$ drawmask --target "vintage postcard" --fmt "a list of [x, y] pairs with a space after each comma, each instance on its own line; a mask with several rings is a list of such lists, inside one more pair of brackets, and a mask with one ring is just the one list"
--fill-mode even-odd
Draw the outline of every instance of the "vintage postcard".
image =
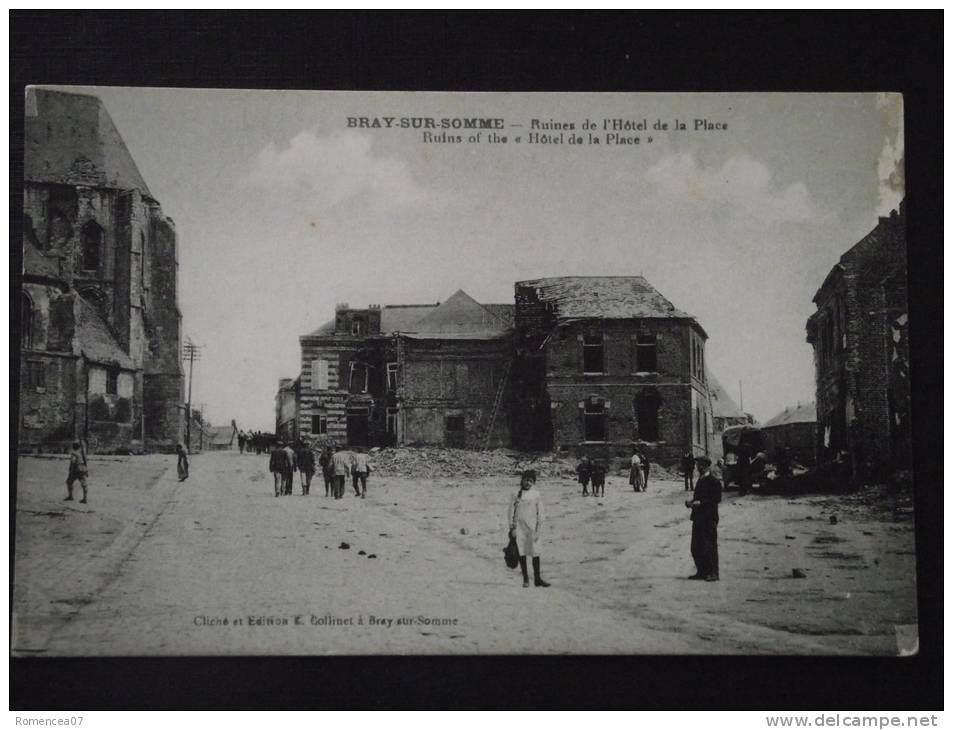
[[18, 450], [12, 652], [17, 656], [572, 654], [909, 655], [918, 651], [911, 442], [902, 96], [890, 93], [397, 93], [34, 86], [25, 95]]

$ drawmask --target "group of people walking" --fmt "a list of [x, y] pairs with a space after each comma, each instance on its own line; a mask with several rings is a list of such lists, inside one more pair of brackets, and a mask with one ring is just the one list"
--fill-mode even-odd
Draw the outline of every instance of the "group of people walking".
[[294, 471], [300, 472], [302, 495], [309, 496], [312, 479], [319, 466], [323, 477], [326, 497], [343, 498], [347, 479], [351, 478], [355, 496], [366, 499], [368, 477], [373, 469], [368, 455], [359, 447], [347, 452], [340, 447], [325, 447], [317, 458], [312, 447], [299, 439], [293, 445], [278, 441], [270, 453], [269, 469], [274, 476], [275, 497], [291, 495], [293, 490]]
[[237, 438], [240, 453], [252, 453], [252, 451], [259, 455], [277, 446], [277, 442], [272, 434], [267, 434], [260, 431], [247, 431], [239, 430]]

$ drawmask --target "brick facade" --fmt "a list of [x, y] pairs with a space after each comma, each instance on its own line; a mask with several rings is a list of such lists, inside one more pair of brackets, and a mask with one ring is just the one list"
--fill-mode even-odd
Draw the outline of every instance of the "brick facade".
[[[692, 317], [676, 312], [666, 301], [656, 312], [655, 303], [664, 299], [639, 277], [568, 277], [561, 279], [517, 283], [515, 312], [517, 359], [511, 426], [517, 446], [531, 449], [550, 448], [579, 455], [584, 453], [605, 458], [630, 456], [633, 444], [639, 443], [654, 462], [675, 463], [688, 447], [698, 454], [710, 451], [712, 428], [704, 363], [705, 333]], [[626, 296], [604, 306], [606, 317], [600, 317], [602, 292], [619, 290]], [[642, 306], [646, 298], [652, 298], [653, 307]]]

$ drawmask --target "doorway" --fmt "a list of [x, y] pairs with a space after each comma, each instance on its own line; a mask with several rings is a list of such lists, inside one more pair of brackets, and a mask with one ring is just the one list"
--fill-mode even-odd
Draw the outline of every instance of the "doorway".
[[460, 415], [445, 416], [445, 445], [449, 447], [458, 448], [465, 448], [465, 421], [464, 416]]
[[347, 446], [359, 446], [364, 447], [368, 446], [369, 428], [369, 408], [348, 408], [346, 412]]

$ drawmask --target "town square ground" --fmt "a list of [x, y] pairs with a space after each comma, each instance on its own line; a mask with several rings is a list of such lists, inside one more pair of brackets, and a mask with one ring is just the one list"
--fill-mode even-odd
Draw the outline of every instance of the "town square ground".
[[682, 484], [669, 475], [650, 482], [648, 492], [634, 493], [623, 475], [610, 474], [604, 498], [583, 497], [571, 476], [552, 472], [538, 481], [546, 509], [542, 568], [552, 588], [523, 588], [519, 573], [504, 566], [506, 505], [518, 486], [515, 475], [422, 477], [371, 474], [367, 498], [328, 499], [319, 475], [305, 497], [296, 474], [294, 495], [275, 498], [267, 457], [220, 451], [192, 457], [190, 479], [177, 481], [173, 456], [95, 457], [90, 460], [90, 503], [64, 502], [66, 465], [64, 458], [20, 457], [18, 467], [12, 652], [20, 656], [431, 654], [704, 654], [895, 655], [915, 650], [917, 617], [913, 517], [887, 495], [724, 495], [719, 530], [720, 582], [688, 581], [694, 567], [689, 552], [690, 528]]

